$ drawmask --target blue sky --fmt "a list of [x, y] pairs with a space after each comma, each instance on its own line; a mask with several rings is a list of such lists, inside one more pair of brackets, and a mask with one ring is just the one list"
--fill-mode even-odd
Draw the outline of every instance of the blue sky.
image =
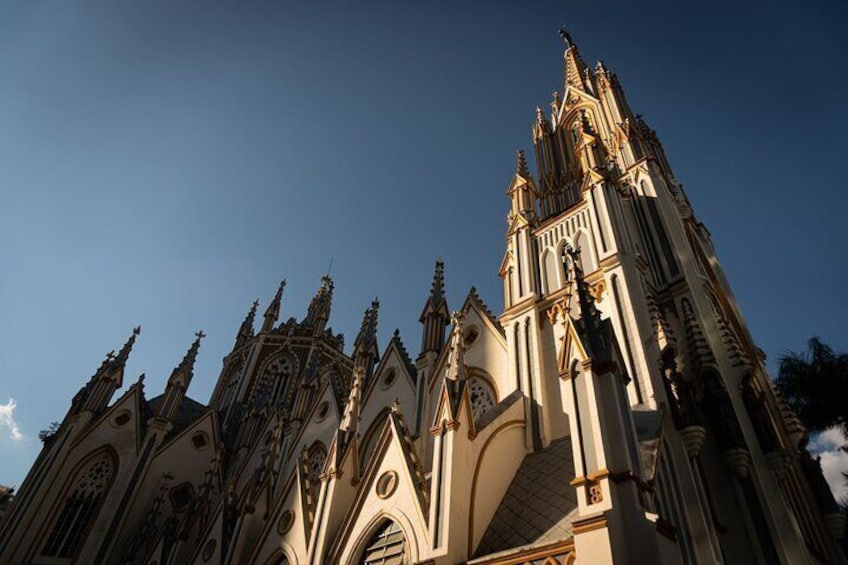
[[504, 246], [506, 196], [516, 148], [531, 148], [529, 132], [536, 104], [545, 107], [563, 79], [558, 26], [567, 25], [588, 62], [601, 58], [618, 74], [632, 106], [657, 130], [701, 220], [707, 225], [754, 336], [771, 361], [816, 333], [838, 349], [848, 349], [848, 308], [844, 299], [847, 190], [840, 169], [846, 154], [845, 8], [835, 3], [748, 4], [713, 2], [684, 8], [679, 2], [655, 1], [598, 6], [588, 2], [428, 2], [424, 3], [109, 1], [7, 1], [0, 5], [0, 235], [0, 484], [19, 484], [39, 449], [38, 430], [63, 417], [72, 395], [92, 374], [108, 350], [119, 348], [136, 323], [144, 328], [128, 366], [128, 381], [145, 371], [147, 396], [157, 395], [199, 328], [206, 332], [189, 395], [206, 402], [248, 305], [258, 297], [264, 308], [282, 277], [288, 277], [282, 318], [302, 315], [332, 257], [336, 292], [331, 325], [351, 343], [363, 312], [374, 295], [381, 297], [381, 344], [397, 326], [414, 356], [420, 337], [417, 320], [438, 255], [445, 258], [449, 303], [457, 307], [473, 284], [496, 312], [502, 306], [498, 269]]

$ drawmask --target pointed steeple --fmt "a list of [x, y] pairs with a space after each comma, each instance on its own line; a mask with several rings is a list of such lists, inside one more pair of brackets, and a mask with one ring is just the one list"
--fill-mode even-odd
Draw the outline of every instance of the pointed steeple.
[[255, 317], [259, 303], [257, 299], [253, 303], [248, 313], [242, 323], [239, 329], [234, 347], [237, 348], [247, 342], [254, 334], [254, 327]]
[[261, 330], [262, 333], [270, 332], [279, 317], [281, 300], [286, 284], [286, 279], [283, 279], [280, 284], [276, 293], [272, 301], [269, 305], [264, 315], [264, 321]]
[[[551, 126], [544, 114], [542, 108], [537, 106], [536, 109], [536, 119], [532, 129], [534, 142], [540, 138], [551, 133]], [[525, 169], [526, 167], [526, 161], [525, 163]]]
[[138, 335], [140, 335], [141, 327], [140, 325], [133, 328], [131, 335], [127, 340], [113, 361], [112, 366], [116, 368], [125, 365], [128, 359]]
[[366, 381], [371, 377], [374, 366], [378, 360], [379, 356], [376, 339], [379, 305], [379, 301], [376, 297], [372, 302], [370, 307], [366, 309], [359, 333], [356, 338], [354, 344], [353, 360], [355, 369], [360, 367], [364, 372], [363, 377]]
[[331, 309], [334, 286], [332, 279], [328, 275], [324, 275], [321, 280], [321, 284], [316, 294], [311, 301], [304, 323], [313, 328], [314, 334], [319, 334], [323, 332], [329, 319]]
[[525, 155], [523, 150], [518, 150], [516, 154], [516, 172], [506, 194], [510, 197], [512, 203], [510, 216], [520, 215], [531, 222], [536, 218], [535, 203], [538, 193], [534, 180], [528, 169]]
[[195, 334], [196, 338], [179, 364], [173, 371], [168, 380], [165, 391], [155, 409], [155, 415], [170, 421], [174, 420], [184, 397], [193, 377], [194, 366], [199, 349], [200, 342], [205, 335], [201, 330]]
[[449, 310], [445, 296], [444, 281], [444, 262], [440, 257], [435, 264], [434, 274], [430, 292], [419, 319], [423, 326], [421, 350], [422, 355], [429, 352], [439, 353], [445, 345], [445, 329], [449, 322]]
[[[185, 355], [181, 362], [173, 371], [169, 380], [173, 380], [182, 375], [185, 380], [188, 381], [193, 377], [194, 364], [199, 350], [200, 342], [207, 335], [201, 330], [195, 334], [196, 338]], [[186, 386], [189, 384], [186, 381]]]
[[138, 326], [133, 329], [131, 334], [117, 355], [113, 351], [109, 352], [93, 377], [89, 381], [75, 396], [73, 400], [73, 406], [80, 407], [84, 411], [90, 411], [96, 413], [102, 412], [108, 405], [115, 391], [122, 386], [125, 366], [137, 337], [142, 329]]
[[565, 64], [565, 83], [566, 87], [574, 87], [588, 93], [592, 93], [591, 78], [591, 73], [585, 63], [582, 59], [576, 44], [568, 32], [562, 28], [558, 32], [566, 45], [566, 49], [564, 54]]

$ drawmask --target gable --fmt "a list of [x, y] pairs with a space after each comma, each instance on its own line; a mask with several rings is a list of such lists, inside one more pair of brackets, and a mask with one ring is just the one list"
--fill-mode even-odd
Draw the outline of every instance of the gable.
[[421, 558], [422, 552], [428, 543], [427, 516], [417, 478], [413, 474], [410, 464], [410, 458], [396, 414], [388, 419], [374, 456], [359, 484], [356, 496], [342, 524], [329, 553], [329, 561], [335, 563], [349, 562], [353, 556], [358, 554], [376, 527], [388, 518], [398, 524], [403, 531], [413, 562]]

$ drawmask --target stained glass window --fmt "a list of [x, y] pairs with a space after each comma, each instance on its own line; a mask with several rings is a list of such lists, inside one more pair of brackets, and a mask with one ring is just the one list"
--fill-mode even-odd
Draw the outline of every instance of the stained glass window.
[[48, 538], [42, 551], [43, 555], [49, 557], [72, 558], [86, 537], [88, 527], [98, 511], [100, 504], [110, 485], [115, 471], [113, 459], [105, 452], [91, 461], [80, 471]]

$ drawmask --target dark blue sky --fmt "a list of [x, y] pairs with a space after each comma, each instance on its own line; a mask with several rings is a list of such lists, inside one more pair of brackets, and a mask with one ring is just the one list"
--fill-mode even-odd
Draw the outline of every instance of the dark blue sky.
[[[207, 332], [189, 395], [206, 402], [239, 324], [255, 297], [265, 306], [282, 276], [288, 278], [282, 317], [301, 316], [332, 256], [336, 292], [331, 325], [351, 342], [372, 296], [381, 297], [381, 344], [398, 326], [413, 356], [419, 344], [418, 318], [437, 256], [445, 257], [449, 300], [455, 308], [473, 283], [496, 312], [502, 305], [497, 271], [503, 252], [507, 202], [504, 192], [513, 172], [515, 148], [531, 148], [529, 132], [536, 104], [547, 108], [552, 90], [562, 89], [562, 46], [555, 30], [566, 24], [588, 63], [602, 57], [619, 76], [632, 106], [657, 130], [700, 218], [708, 227], [755, 339], [772, 359], [788, 348], [799, 349], [815, 333], [842, 350], [848, 347], [848, 309], [842, 295], [848, 238], [845, 179], [838, 168], [846, 161], [846, 10], [836, 2], [764, 4], [651, 2], [627, 3], [424, 2], [416, 3], [111, 1], [16, 1], [0, 4], [0, 316], [0, 483], [19, 484], [39, 447], [37, 431], [63, 416], [74, 392], [90, 377], [108, 350], [118, 348], [136, 323], [144, 327], [129, 364], [128, 381], [145, 371], [147, 396], [157, 395], [200, 327]], [[20, 439], [12, 440], [7, 418], [12, 397]]]

